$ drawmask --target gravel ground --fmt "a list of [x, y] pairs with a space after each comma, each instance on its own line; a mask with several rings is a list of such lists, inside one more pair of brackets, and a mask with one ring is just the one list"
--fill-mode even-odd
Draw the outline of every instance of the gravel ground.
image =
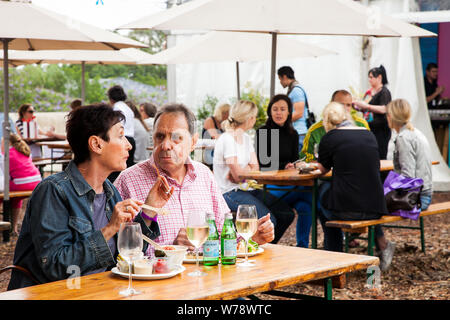
[[[447, 213], [425, 218], [426, 254], [422, 253], [421, 248], [419, 230], [396, 229], [385, 229], [385, 236], [391, 241], [395, 242], [397, 246], [391, 267], [388, 271], [382, 273], [380, 287], [379, 289], [370, 289], [365, 286], [367, 275], [365, 271], [354, 272], [347, 275], [346, 285], [344, 289], [333, 289], [333, 299], [344, 300], [354, 299], [361, 300], [375, 299], [380, 300], [426, 300], [430, 299], [445, 300], [450, 300], [450, 278], [449, 274], [450, 264], [450, 240], [449, 233], [450, 217]], [[14, 249], [17, 237], [12, 236], [11, 241], [7, 243], [0, 242], [0, 269], [12, 263]], [[323, 295], [323, 290], [321, 286], [306, 284], [301, 284], [283, 288], [284, 291], [306, 294]], [[280, 244], [295, 246], [295, 220], [280, 241]], [[9, 282], [10, 271], [0, 274], [0, 292], [5, 291]], [[450, 201], [450, 192], [448, 193], [434, 193], [433, 202]], [[349, 253], [366, 254], [366, 242], [359, 240], [361, 247], [351, 248]], [[320, 225], [318, 223], [318, 247], [322, 249], [323, 235]], [[400, 225], [418, 226], [418, 222], [408, 220], [396, 223]], [[286, 299], [259, 294], [257, 296], [263, 299]]]

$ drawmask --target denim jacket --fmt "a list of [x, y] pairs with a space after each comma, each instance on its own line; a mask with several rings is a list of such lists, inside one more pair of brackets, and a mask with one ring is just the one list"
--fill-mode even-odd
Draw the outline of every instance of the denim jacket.
[[[26, 210], [20, 234], [16, 245], [13, 263], [29, 270], [34, 277], [42, 283], [65, 279], [73, 275], [74, 270], [79, 270], [79, 275], [101, 268], [110, 268], [115, 265], [117, 252], [112, 253], [103, 235], [100, 230], [94, 230], [94, 223], [92, 219], [95, 192], [83, 177], [74, 162], [70, 162], [66, 170], [44, 179], [33, 191]], [[106, 180], [103, 184], [104, 191], [106, 196], [106, 214], [109, 221], [116, 203], [122, 201], [120, 194], [110, 181]], [[20, 272], [13, 270], [8, 288], [10, 290], [34, 285], [25, 275]], [[141, 223], [143, 234], [153, 239], [159, 236], [160, 232], [158, 224], [153, 222], [147, 227], [140, 213], [135, 217], [135, 221]], [[144, 242], [144, 253], [148, 245]], [[117, 234], [114, 237], [117, 242]]]

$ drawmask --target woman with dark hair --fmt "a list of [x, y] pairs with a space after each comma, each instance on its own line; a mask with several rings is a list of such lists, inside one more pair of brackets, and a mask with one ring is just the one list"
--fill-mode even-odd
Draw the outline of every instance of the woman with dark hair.
[[[257, 130], [255, 139], [257, 156], [261, 170], [278, 170], [294, 168], [293, 163], [298, 159], [299, 155], [298, 132], [293, 128], [292, 121], [292, 117], [293, 107], [290, 98], [284, 94], [277, 94], [270, 100], [267, 111], [268, 118], [265, 124]], [[269, 186], [268, 187], [275, 187], [278, 189], [286, 189], [286, 191], [280, 190], [270, 190], [270, 193], [277, 197], [282, 197], [286, 192], [290, 193], [282, 199], [298, 212], [298, 216], [296, 230], [297, 246], [302, 247], [308, 247], [311, 224], [311, 192], [289, 192], [295, 187], [289, 186]]]
[[369, 121], [369, 126], [376, 138], [378, 145], [380, 157], [382, 160], [387, 158], [388, 146], [391, 135], [391, 131], [388, 125], [386, 115], [386, 105], [392, 100], [390, 91], [386, 86], [388, 83], [386, 71], [383, 65], [379, 65], [381, 66], [373, 68], [368, 72], [369, 82], [371, 86], [370, 93], [370, 99], [368, 102], [360, 101], [354, 101], [355, 107], [365, 111], [370, 111], [373, 115], [373, 120]]
[[[142, 201], [128, 199], [123, 201], [117, 190], [107, 178], [111, 172], [124, 170], [131, 146], [125, 137], [123, 123], [124, 116], [121, 112], [112, 110], [107, 104], [98, 104], [76, 109], [69, 114], [66, 124], [67, 138], [74, 157], [65, 170], [44, 179], [33, 191], [26, 210], [21, 232], [16, 245], [13, 264], [27, 269], [35, 279], [41, 283], [65, 279], [74, 272], [83, 275], [105, 271], [116, 264], [117, 250], [117, 233], [122, 223], [132, 221], [140, 223], [143, 234], [153, 239], [160, 235], [158, 224], [153, 222], [155, 213], [141, 210]], [[159, 177], [148, 195], [146, 203], [155, 207], [163, 207], [174, 191], [166, 192], [168, 185], [166, 179]], [[13, 270], [8, 290], [29, 286], [35, 284], [23, 273]], [[143, 253], [148, 248], [144, 243]]]

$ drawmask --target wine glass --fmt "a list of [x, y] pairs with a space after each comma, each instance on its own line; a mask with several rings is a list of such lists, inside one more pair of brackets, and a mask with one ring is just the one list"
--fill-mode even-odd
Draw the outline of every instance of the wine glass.
[[189, 276], [204, 276], [207, 274], [199, 270], [199, 265], [198, 250], [203, 244], [209, 236], [209, 226], [206, 217], [206, 213], [202, 211], [196, 212], [191, 213], [188, 217], [187, 226], [186, 233], [187, 231], [187, 236], [190, 242], [194, 245], [196, 253], [196, 262], [197, 270], [187, 274]]
[[134, 258], [142, 256], [143, 240], [141, 226], [139, 223], [133, 222], [125, 222], [121, 224], [118, 235], [118, 249], [121, 256], [128, 262], [129, 266], [129, 284], [128, 288], [124, 290], [119, 292], [122, 295], [127, 296], [142, 293], [132, 288], [132, 263]]
[[248, 239], [256, 233], [257, 229], [257, 213], [256, 206], [252, 205], [239, 205], [237, 210], [236, 221], [236, 229], [239, 234], [244, 238], [245, 242], [245, 261], [237, 265], [239, 266], [248, 267], [253, 265], [253, 261], [248, 261]]

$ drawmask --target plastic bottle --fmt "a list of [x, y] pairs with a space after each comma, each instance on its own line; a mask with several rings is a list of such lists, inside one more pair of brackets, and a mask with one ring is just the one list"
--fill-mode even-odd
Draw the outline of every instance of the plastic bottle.
[[237, 249], [237, 240], [236, 233], [233, 222], [233, 217], [231, 213], [227, 213], [225, 217], [224, 225], [222, 230], [221, 237], [221, 261], [222, 265], [233, 265], [236, 263]]
[[215, 222], [215, 217], [213, 213], [207, 213], [207, 222], [209, 226], [209, 235], [207, 239], [203, 245], [203, 264], [206, 266], [211, 266], [218, 265], [219, 261], [220, 253], [220, 240], [219, 236]]

